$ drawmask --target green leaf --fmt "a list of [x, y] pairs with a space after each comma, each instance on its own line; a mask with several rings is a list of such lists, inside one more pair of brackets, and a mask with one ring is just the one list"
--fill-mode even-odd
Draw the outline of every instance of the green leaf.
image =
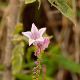
[[45, 79], [46, 80], [56, 80], [50, 77], [46, 76]]
[[46, 73], [47, 76], [52, 76], [52, 73], [53, 75], [55, 65], [52, 59], [50, 59], [46, 58], [46, 63], [45, 61], [44, 65], [45, 63], [47, 68]]
[[9, 3], [5, 3], [1, 1], [0, 4], [0, 9], [2, 7], [6, 8], [8, 4]]
[[[32, 80], [32, 75], [20, 74], [16, 74], [15, 76], [17, 79], [26, 80]], [[50, 77], [46, 76], [45, 76], [45, 80], [56, 80]], [[39, 76], [39, 80], [42, 80], [42, 78], [43, 77]]]
[[31, 59], [32, 51], [33, 53], [36, 49], [36, 47], [34, 46], [30, 46], [32, 47], [29, 47], [27, 51], [26, 58], [28, 62], [28, 64], [31, 70], [32, 70], [32, 68], [31, 61], [32, 63]]
[[3, 70], [4, 68], [4, 67], [1, 63], [0, 65], [0, 70]]
[[18, 72], [21, 70], [22, 62], [22, 57], [20, 53], [17, 54], [19, 55], [14, 56], [14, 59], [12, 61], [12, 74], [20, 73]]
[[29, 38], [23, 35], [22, 37], [23, 41], [27, 44], [29, 43]]
[[36, 1], [37, 0], [25, 0], [25, 4], [32, 3]]
[[53, 36], [54, 35], [48, 36], [46, 32], [44, 32], [43, 37], [49, 37], [50, 40], [51, 38], [52, 40]]
[[76, 13], [79, 18], [80, 18], [80, 10], [77, 9]]
[[17, 35], [14, 35], [12, 39], [11, 40], [11, 41], [16, 42], [21, 42], [23, 40], [21, 35], [19, 34], [15, 34]]
[[18, 45], [13, 49], [12, 54], [11, 62], [12, 64], [12, 74], [14, 74], [19, 73], [22, 67], [23, 56], [22, 56], [24, 53], [24, 44], [22, 43]]
[[[68, 1], [66, 0], [52, 0], [48, 0], [51, 4], [52, 5], [58, 9], [59, 10], [60, 10], [63, 15], [67, 17], [76, 25], [76, 23], [73, 17], [74, 16], [72, 11], [70, 7], [68, 6], [66, 2]], [[56, 3], [54, 5], [53, 1]]]
[[53, 54], [54, 53], [55, 54], [60, 52], [60, 46], [59, 45], [55, 45], [55, 46], [51, 48], [48, 52]]
[[17, 74], [14, 76], [18, 79], [23, 80], [32, 80], [32, 76], [31, 75], [21, 74]]
[[40, 9], [41, 4], [41, 0], [38, 0], [39, 4], [38, 10], [39, 9]]
[[53, 54], [48, 54], [50, 55], [52, 60], [58, 63], [65, 68], [71, 71], [78, 73], [80, 73], [80, 65], [73, 61], [63, 57], [64, 56]]
[[18, 34], [14, 35], [12, 39], [10, 40], [14, 42], [19, 42], [24, 41], [27, 45], [29, 42], [29, 41], [28, 37], [27, 37], [23, 35]]
[[16, 34], [23, 30], [23, 24], [22, 23], [18, 23], [15, 27], [14, 32], [13, 30], [13, 34]]
[[[44, 76], [44, 80], [56, 80], [46, 75]], [[39, 76], [39, 80], [43, 80], [43, 77], [41, 76]]]
[[62, 2], [66, 3], [68, 0], [55, 0], [58, 2]]

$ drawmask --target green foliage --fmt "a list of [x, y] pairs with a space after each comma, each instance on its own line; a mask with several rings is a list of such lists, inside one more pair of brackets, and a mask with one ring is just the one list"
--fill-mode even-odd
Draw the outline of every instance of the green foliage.
[[0, 2], [0, 7], [7, 7], [8, 3]]
[[17, 74], [14, 76], [18, 79], [25, 80], [32, 80], [32, 76], [31, 75], [21, 74]]
[[22, 38], [24, 42], [24, 43], [28, 44], [29, 42], [29, 41], [28, 37], [27, 37], [23, 35]]
[[[50, 77], [45, 75], [44, 77], [45, 79], [44, 80], [56, 80]], [[39, 80], [43, 80], [44, 79], [41, 77], [39, 77]]]
[[11, 41], [16, 42], [21, 42], [23, 40], [21, 35], [18, 34], [14, 35], [14, 36], [11, 40]]
[[[71, 9], [67, 4], [67, 2], [66, 4], [67, 0], [48, 0], [51, 4], [52, 5], [58, 9], [59, 10], [60, 10], [63, 15], [67, 17], [75, 24], [76, 24], [75, 20], [73, 18], [73, 13]], [[55, 3], [56, 4], [53, 3], [54, 1]]]
[[[11, 63], [12, 61], [12, 74], [15, 74], [15, 76], [17, 79], [26, 80], [32, 80], [32, 76], [31, 73], [26, 75], [27, 74], [16, 74], [19, 73], [23, 68], [23, 60], [25, 60], [23, 56], [24, 54], [24, 44], [28, 44], [28, 39], [27, 37], [20, 34], [20, 31], [21, 33], [23, 29], [23, 25], [22, 23], [18, 23], [15, 27], [13, 34], [14, 34], [12, 41], [15, 42], [16, 42], [19, 44], [13, 49]], [[51, 46], [47, 51], [47, 53], [51, 53], [49, 55], [51, 56], [49, 60], [48, 55], [46, 55], [44, 54], [42, 59], [41, 64], [45, 64], [47, 68], [46, 70], [45, 79], [46, 80], [55, 80], [52, 78], [51, 77], [56, 69], [56, 67], [55, 63], [57, 63], [59, 65], [63, 66], [64, 68], [77, 73], [80, 73], [80, 65], [76, 64], [75, 62], [63, 57], [64, 56], [59, 55], [59, 53], [61, 53], [60, 47], [59, 45], [55, 45], [54, 48], [52, 44]], [[69, 6], [66, 4], [67, 0], [48, 0], [50, 3], [58, 9], [67, 17], [71, 20], [72, 20], [75, 25], [75, 22], [73, 18], [73, 14]], [[33, 61], [31, 56], [33, 52], [36, 48], [37, 47], [32, 46], [28, 48], [26, 54], [27, 52], [26, 57], [27, 63], [24, 64], [25, 69], [26, 68], [29, 68], [31, 71], [34, 65], [35, 67], [34, 61]], [[28, 3], [30, 3], [37, 1], [35, 0], [25, 0], [26, 5]], [[45, 37], [49, 37], [51, 40], [52, 36], [48, 36], [45, 32], [43, 36]], [[40, 7], [41, 2], [42, 1], [38, 0], [39, 4], [39, 9]], [[42, 79], [41, 74], [39, 78], [40, 80]], [[1, 69], [3, 68], [1, 65]], [[55, 4], [53, 3], [54, 1], [55, 3]]]
[[12, 57], [11, 61], [12, 65], [12, 74], [14, 74], [19, 73], [22, 67], [23, 58], [24, 50], [24, 43], [22, 42], [14, 48], [12, 53]]
[[36, 48], [35, 46], [30, 46], [32, 47], [29, 47], [27, 51], [26, 58], [27, 59], [29, 68], [32, 70], [31, 58], [32, 52], [33, 52], [37, 49]]
[[39, 9], [41, 4], [41, 0], [38, 0], [39, 4], [38, 10]]
[[80, 10], [77, 9], [76, 13], [79, 18], [80, 18]]
[[[37, 0], [25, 0], [25, 4], [32, 3], [36, 1]], [[38, 0], [39, 4], [38, 10], [39, 9], [41, 4], [41, 0]]]
[[46, 76], [52, 76], [55, 68], [55, 64], [52, 59], [50, 59], [46, 56], [44, 54], [43, 58], [43, 62], [42, 60], [41, 64], [45, 64], [47, 69], [46, 70]]
[[43, 37], [49, 37], [50, 40], [51, 38], [52, 40], [53, 36], [54, 35], [48, 36], [46, 32], [44, 32]]
[[45, 76], [45, 80], [56, 80], [50, 77], [46, 76]]
[[48, 52], [54, 54], [56, 54], [61, 52], [60, 49], [59, 43], [57, 46], [56, 44], [54, 48], [53, 46]]
[[18, 23], [15, 27], [14, 32], [13, 30], [13, 34], [16, 34], [23, 30], [23, 24], [22, 23]]
[[0, 65], [0, 70], [3, 70], [4, 68], [4, 67], [1, 63]]
[[32, 3], [36, 1], [37, 0], [25, 0], [25, 4]]
[[13, 35], [12, 41], [18, 43], [18, 44], [14, 49], [13, 48], [11, 61], [12, 65], [12, 74], [16, 74], [20, 72], [24, 66], [23, 63], [23, 61], [24, 57], [23, 59], [24, 53], [24, 47], [25, 43], [28, 44], [28, 38], [20, 34], [20, 33], [23, 29], [23, 24], [22, 23], [18, 23], [15, 27], [14, 32], [13, 30], [14, 37]]
[[[51, 4], [52, 5], [55, 7], [59, 10], [60, 10], [60, 11], [63, 15], [67, 17], [76, 25], [76, 23], [73, 17], [74, 16], [72, 11], [71, 8], [67, 5], [67, 1], [69, 0], [48, 0]], [[25, 0], [26, 5], [28, 3], [32, 3], [36, 1], [37, 0]], [[39, 4], [38, 10], [39, 9], [41, 4], [41, 0], [38, 0]], [[53, 4], [53, 2], [54, 2], [54, 3]]]
[[[32, 75], [21, 74], [17, 74], [15, 75], [17, 79], [26, 80], [32, 80]], [[45, 76], [45, 80], [54, 80], [54, 79], [48, 76]], [[43, 77], [39, 76], [39, 80], [42, 80], [42, 78]]]
[[29, 39], [25, 36], [23, 34], [23, 36], [19, 34], [18, 34], [14, 35], [14, 36], [11, 40], [14, 42], [19, 42], [24, 41], [24, 43], [28, 44], [29, 43]]
[[63, 57], [63, 56], [55, 54], [50, 54], [52, 60], [56, 62], [62, 66], [64, 67], [64, 68], [77, 73], [80, 73], [80, 65], [75, 62]]
[[13, 42], [19, 42], [23, 41], [27, 44], [28, 44], [28, 40], [29, 40], [27, 37], [20, 34], [19, 33], [23, 31], [23, 24], [22, 23], [18, 23], [15, 27], [15, 28], [13, 32], [14, 35], [12, 39]]

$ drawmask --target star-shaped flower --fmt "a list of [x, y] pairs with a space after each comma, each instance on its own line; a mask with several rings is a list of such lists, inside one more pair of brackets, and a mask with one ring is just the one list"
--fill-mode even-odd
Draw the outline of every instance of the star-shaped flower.
[[31, 32], [27, 31], [29, 32], [23, 32], [21, 33], [29, 38], [29, 46], [33, 43], [39, 41], [44, 42], [44, 40], [42, 36], [42, 35], [46, 29], [47, 28], [41, 28], [38, 32], [38, 30], [34, 23], [32, 25]]

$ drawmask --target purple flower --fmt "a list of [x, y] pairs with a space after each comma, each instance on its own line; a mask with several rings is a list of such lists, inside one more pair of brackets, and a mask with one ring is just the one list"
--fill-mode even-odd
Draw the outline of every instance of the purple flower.
[[43, 43], [42, 41], [37, 41], [33, 43], [34, 45], [38, 47], [38, 49], [42, 50], [46, 50], [44, 49], [47, 48], [49, 43], [50, 43], [49, 37], [43, 37], [43, 41], [44, 39]]
[[40, 74], [40, 70], [37, 70], [37, 73]]
[[35, 65], [38, 65], [40, 63], [37, 61], [36, 60]]
[[34, 79], [35, 79], [35, 76], [31, 77]]
[[43, 59], [39, 58], [37, 60], [41, 61]]
[[40, 69], [41, 68], [40, 65], [37, 65], [37, 68]]
[[43, 42], [44, 41], [42, 35], [46, 29], [47, 28], [41, 28], [38, 32], [38, 30], [34, 23], [32, 25], [31, 32], [27, 31], [29, 32], [23, 32], [21, 33], [29, 38], [29, 46], [33, 43], [37, 41], [39, 41]]
[[46, 47], [47, 48], [49, 43], [50, 43], [49, 37], [43, 37], [44, 41], [43, 45], [43, 49], [44, 51]]
[[42, 66], [43, 74], [46, 74], [46, 65], [44, 63]]
[[36, 75], [37, 79], [39, 76], [40, 75]]
[[33, 75], [36, 75], [36, 72], [33, 72]]
[[35, 51], [34, 55], [37, 56], [39, 55], [39, 50], [35, 50], [34, 53]]
[[32, 71], [36, 71], [36, 67], [35, 69], [34, 67]]

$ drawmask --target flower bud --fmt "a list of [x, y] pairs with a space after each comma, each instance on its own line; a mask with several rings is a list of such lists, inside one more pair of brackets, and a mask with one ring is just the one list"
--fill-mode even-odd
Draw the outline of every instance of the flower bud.
[[34, 61], [35, 65], [36, 65], [40, 64], [39, 63], [37, 60], [35, 63]]
[[37, 65], [37, 68], [40, 69], [41, 68], [40, 65]]
[[40, 75], [36, 75], [37, 79], [39, 76]]
[[40, 70], [37, 70], [37, 73], [40, 74]]
[[33, 72], [33, 75], [36, 75], [36, 72]]
[[35, 69], [34, 67], [32, 71], [36, 71], [36, 67]]
[[41, 61], [43, 59], [39, 58], [37, 60]]
[[35, 76], [31, 77], [34, 79], [35, 79]]
[[34, 53], [35, 56], [38, 56], [39, 54], [39, 50], [35, 50]]

